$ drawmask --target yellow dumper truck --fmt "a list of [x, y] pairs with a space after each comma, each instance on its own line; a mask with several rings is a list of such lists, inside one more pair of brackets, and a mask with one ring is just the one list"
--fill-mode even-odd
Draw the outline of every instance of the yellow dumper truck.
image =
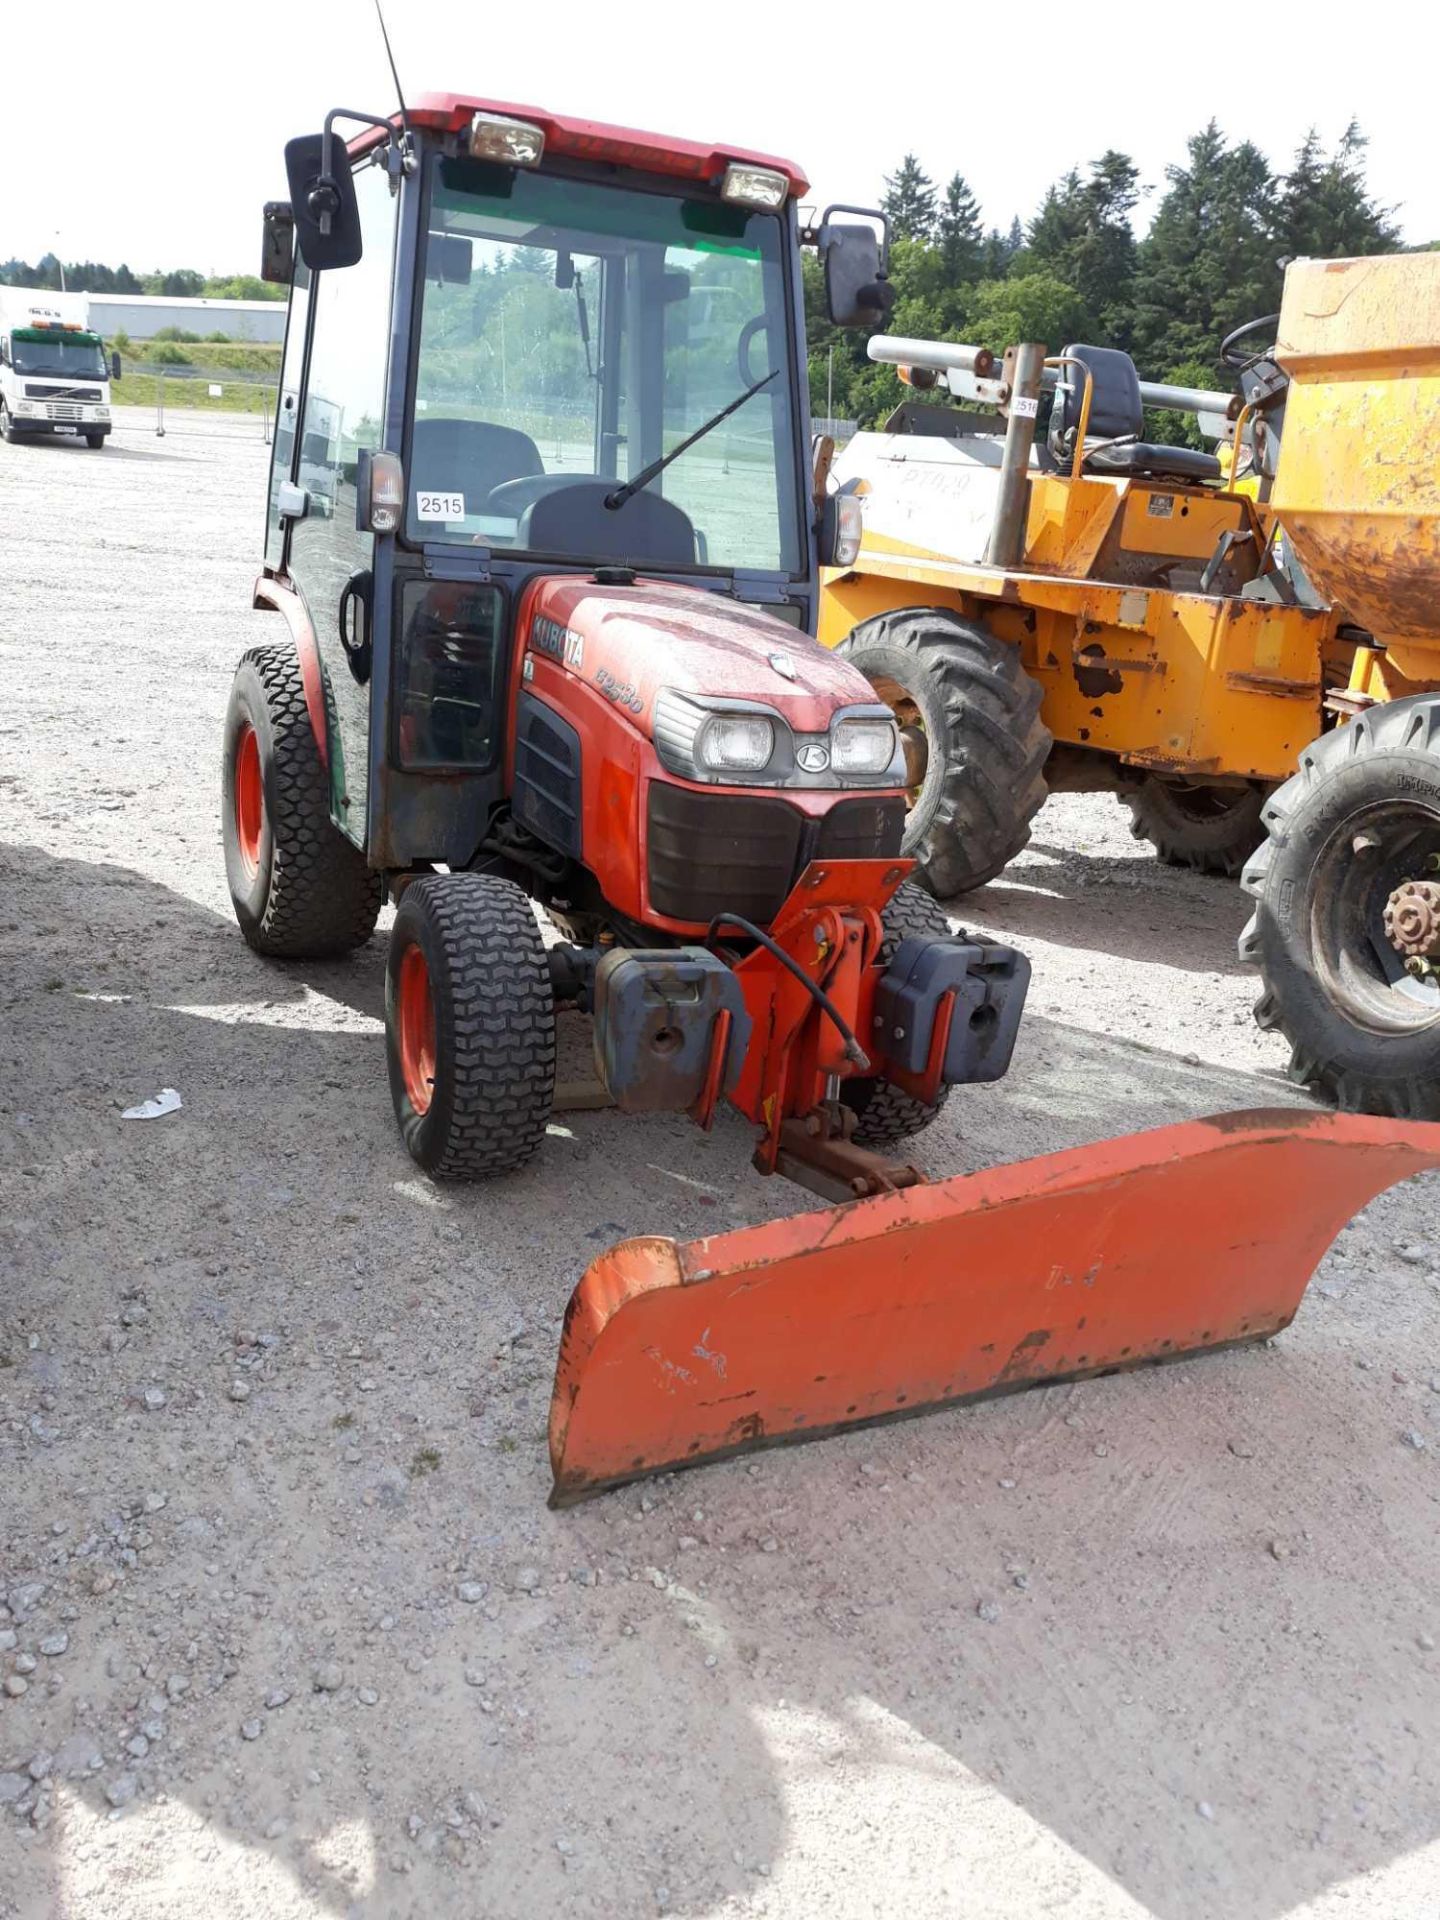
[[[916, 391], [950, 394], [952, 405], [905, 401], [877, 433], [860, 433], [832, 463], [831, 484], [860, 498], [863, 533], [851, 564], [826, 574], [819, 635], [861, 667], [900, 719], [911, 783], [906, 845], [931, 889], [944, 897], [984, 883], [1026, 844], [1031, 818], [1049, 790], [1114, 789], [1163, 858], [1213, 872], [1240, 872], [1258, 907], [1241, 945], [1265, 976], [1256, 1018], [1291, 1038], [1294, 1076], [1350, 1108], [1440, 1117], [1440, 485], [1440, 253], [1290, 265], [1281, 313], [1244, 325], [1221, 346], [1237, 384], [1232, 394], [1142, 382], [1128, 356], [1108, 347], [1017, 344], [998, 359], [982, 347], [876, 337], [868, 350]], [[1145, 439], [1147, 409], [1193, 414], [1219, 454]]]

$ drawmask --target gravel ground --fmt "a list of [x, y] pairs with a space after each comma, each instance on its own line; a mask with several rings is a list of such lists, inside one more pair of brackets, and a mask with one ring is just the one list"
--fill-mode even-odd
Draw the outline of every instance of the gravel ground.
[[[809, 1204], [748, 1172], [745, 1129], [566, 1115], [533, 1170], [487, 1190], [437, 1191], [405, 1159], [388, 1106], [380, 1025], [384, 932], [350, 964], [267, 967], [238, 938], [225, 893], [217, 819], [219, 728], [235, 657], [276, 630], [247, 606], [259, 543], [264, 452], [254, 423], [176, 422], [163, 440], [125, 416], [109, 448], [0, 447], [0, 955], [0, 1916], [650, 1915], [1212, 1917], [1431, 1916], [1440, 1908], [1440, 1259], [1434, 1177], [1396, 1189], [1339, 1239], [1293, 1328], [1271, 1348], [1044, 1392], [677, 1477], [552, 1515], [542, 1435], [560, 1311], [587, 1258], [625, 1232], [706, 1232]], [[1291, 1099], [1232, 954], [1243, 905], [1233, 886], [1159, 868], [1108, 798], [1062, 798], [1045, 808], [1030, 852], [966, 913], [1023, 941], [1036, 964], [1031, 1015], [1009, 1080], [957, 1098], [921, 1158], [943, 1174], [1192, 1114]], [[141, 1125], [120, 1110], [170, 1086], [182, 1111]]]

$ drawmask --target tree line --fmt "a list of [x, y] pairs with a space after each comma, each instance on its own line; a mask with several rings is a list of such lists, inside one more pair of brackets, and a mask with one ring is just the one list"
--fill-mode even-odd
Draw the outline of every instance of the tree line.
[[[1199, 387], [1234, 384], [1217, 359], [1221, 338], [1244, 322], [1278, 310], [1285, 261], [1295, 256], [1343, 257], [1399, 250], [1402, 243], [1390, 209], [1378, 205], [1365, 180], [1366, 137], [1353, 122], [1329, 153], [1311, 131], [1285, 170], [1276, 169], [1252, 141], [1229, 143], [1214, 120], [1188, 140], [1184, 162], [1171, 166], [1148, 232], [1137, 238], [1131, 218], [1144, 190], [1134, 160], [1112, 148], [1050, 187], [1028, 224], [986, 229], [975, 196], [959, 171], [939, 190], [911, 153], [887, 179], [882, 205], [890, 220], [896, 304], [886, 330], [901, 336], [965, 341], [997, 351], [1022, 340], [1040, 340], [1055, 351], [1076, 340], [1124, 348], [1146, 378]], [[866, 359], [864, 338], [831, 327], [824, 316], [818, 266], [806, 265], [812, 409], [869, 424], [889, 411], [901, 394], [893, 372]]]
[[[284, 300], [287, 291], [252, 275], [212, 276], [190, 269], [156, 270], [138, 275], [124, 263], [116, 267], [90, 261], [64, 263], [63, 284], [71, 292], [165, 296], [171, 298], [200, 298]], [[49, 253], [33, 264], [14, 257], [0, 264], [0, 285], [60, 292], [62, 286], [62, 265], [56, 254]]]

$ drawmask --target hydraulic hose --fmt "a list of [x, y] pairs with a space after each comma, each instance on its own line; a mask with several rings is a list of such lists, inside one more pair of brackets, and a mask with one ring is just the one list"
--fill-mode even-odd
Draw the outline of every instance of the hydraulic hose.
[[797, 961], [751, 921], [737, 914], [726, 912], [714, 917], [707, 928], [706, 942], [709, 946], [715, 941], [717, 929], [728, 926], [740, 930], [771, 954], [807, 991], [836, 1028], [843, 1040], [845, 1056], [862, 1073], [869, 1070], [871, 1063], [839, 1009], [816, 981], [809, 977]]

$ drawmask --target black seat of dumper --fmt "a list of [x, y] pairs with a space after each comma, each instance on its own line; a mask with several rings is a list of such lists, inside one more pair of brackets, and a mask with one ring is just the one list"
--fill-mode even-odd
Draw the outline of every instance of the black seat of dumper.
[[[1103, 475], [1158, 477], [1183, 481], [1205, 481], [1220, 478], [1220, 463], [1213, 454], [1142, 441], [1144, 418], [1137, 371], [1129, 355], [1120, 350], [1073, 343], [1063, 353], [1090, 371], [1092, 386], [1091, 408], [1086, 427], [1084, 470]], [[1067, 464], [1073, 455], [1084, 399], [1084, 378], [1078, 367], [1064, 366], [1050, 423], [1049, 446], [1058, 463]], [[1113, 443], [1091, 447], [1090, 442]]]
[[543, 474], [544, 468], [536, 443], [521, 430], [481, 421], [417, 417], [412, 439], [410, 488], [413, 494], [417, 490], [463, 493], [469, 514], [482, 512], [491, 489], [507, 481]]

